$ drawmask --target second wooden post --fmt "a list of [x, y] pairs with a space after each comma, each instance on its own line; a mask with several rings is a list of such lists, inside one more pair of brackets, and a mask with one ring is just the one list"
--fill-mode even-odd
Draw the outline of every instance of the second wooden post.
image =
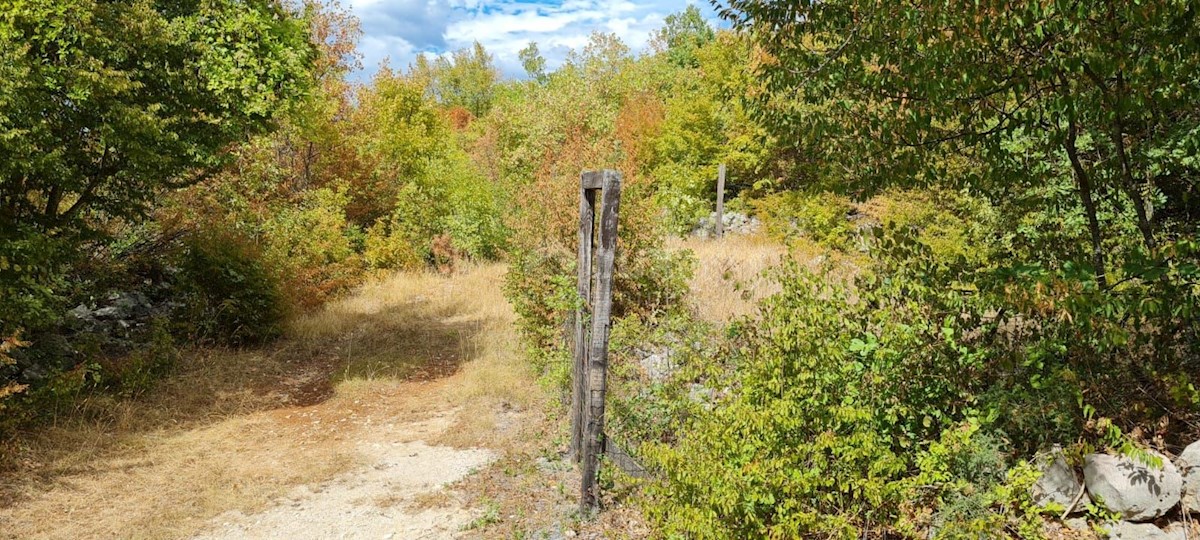
[[726, 167], [725, 163], [720, 163], [719, 168], [717, 186], [716, 217], [715, 230], [716, 238], [722, 238], [724, 233], [723, 216], [723, 207], [724, 191], [726, 171]]

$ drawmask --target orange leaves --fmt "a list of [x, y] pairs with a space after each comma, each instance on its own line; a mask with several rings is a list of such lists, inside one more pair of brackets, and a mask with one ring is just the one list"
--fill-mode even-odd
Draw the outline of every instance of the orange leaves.
[[616, 121], [615, 136], [624, 154], [622, 168], [630, 172], [639, 170], [653, 160], [654, 141], [660, 131], [665, 115], [664, 107], [661, 98], [650, 92], [637, 92], [627, 98], [618, 113]]
[[463, 107], [459, 106], [454, 106], [445, 110], [444, 113], [451, 127], [457, 131], [464, 131], [471, 123], [475, 117], [470, 111]]
[[8, 354], [17, 349], [28, 346], [31, 343], [19, 340], [19, 334], [0, 339], [0, 366], [14, 364], [15, 360]]

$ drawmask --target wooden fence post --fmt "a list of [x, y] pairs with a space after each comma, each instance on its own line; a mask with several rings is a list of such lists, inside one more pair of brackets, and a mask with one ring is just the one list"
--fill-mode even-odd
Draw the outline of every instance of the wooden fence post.
[[612, 289], [619, 211], [621, 174], [616, 171], [605, 170], [598, 173], [584, 173], [581, 182], [584, 192], [598, 188], [601, 193], [600, 211], [595, 212], [595, 198], [591, 198], [591, 209], [599, 216], [600, 226], [595, 260], [596, 284], [594, 293], [591, 297], [591, 329], [586, 357], [586, 369], [579, 374], [586, 383], [586, 391], [583, 395], [581, 457], [582, 480], [581, 485], [581, 509], [587, 513], [598, 507], [599, 499], [597, 480], [600, 456], [604, 451], [604, 423], [608, 342], [611, 325]]
[[586, 324], [591, 301], [592, 259], [595, 213], [595, 192], [599, 186], [595, 174], [586, 172], [581, 175], [580, 204], [580, 222], [578, 234], [577, 291], [581, 304], [577, 307], [574, 318], [572, 382], [571, 412], [571, 440], [570, 455], [577, 464], [582, 458], [583, 435], [585, 420], [585, 407], [587, 383], [588, 353], [590, 346], [589, 333]]
[[719, 238], [723, 237], [723, 204], [726, 169], [726, 165], [722, 162], [719, 166], [717, 185], [716, 219], [715, 232], [715, 236]]

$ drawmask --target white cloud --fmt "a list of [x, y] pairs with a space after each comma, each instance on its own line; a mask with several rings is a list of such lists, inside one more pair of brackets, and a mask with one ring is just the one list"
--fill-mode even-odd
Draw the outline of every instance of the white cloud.
[[[373, 74], [381, 60], [388, 57], [393, 67], [407, 67], [419, 52], [440, 54], [479, 42], [495, 57], [498, 66], [507, 76], [524, 76], [516, 54], [531, 41], [537, 42], [551, 69], [560, 66], [568, 51], [583, 46], [593, 31], [614, 33], [635, 51], [643, 50], [656, 29], [660, 27], [666, 15], [680, 11], [693, 1], [687, 0], [651, 0], [637, 3], [625, 0], [606, 2], [602, 0], [349, 0], [349, 5], [362, 22], [364, 36], [360, 44], [365, 70], [360, 76], [366, 78]], [[711, 9], [701, 6], [708, 16], [713, 17]]]

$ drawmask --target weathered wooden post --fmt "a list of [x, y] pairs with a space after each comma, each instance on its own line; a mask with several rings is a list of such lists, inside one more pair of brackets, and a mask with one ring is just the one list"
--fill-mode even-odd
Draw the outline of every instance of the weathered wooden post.
[[726, 165], [722, 162], [719, 166], [717, 185], [716, 215], [715, 234], [717, 238], [723, 237], [723, 206], [724, 190], [726, 171]]
[[[572, 408], [572, 449], [582, 468], [581, 507], [585, 512], [597, 508], [599, 499], [597, 476], [600, 456], [604, 451], [604, 422], [608, 342], [611, 325], [612, 289], [619, 209], [621, 175], [617, 171], [604, 170], [597, 172], [586, 172], [581, 175], [581, 193], [579, 241], [578, 290], [585, 303], [576, 313]], [[595, 289], [592, 291], [593, 250], [595, 254]], [[600, 192], [600, 209], [596, 209], [596, 191]], [[593, 234], [597, 216], [600, 222], [598, 234]], [[590, 326], [585, 320], [590, 314]], [[593, 236], [598, 239], [593, 246]]]
[[596, 193], [594, 173], [585, 172], [581, 176], [580, 203], [580, 221], [578, 233], [577, 292], [581, 302], [575, 313], [574, 320], [571, 413], [571, 457], [577, 464], [582, 459], [583, 433], [586, 420], [585, 407], [587, 384], [588, 352], [590, 345], [588, 329], [586, 325], [591, 303], [592, 259], [594, 231]]

